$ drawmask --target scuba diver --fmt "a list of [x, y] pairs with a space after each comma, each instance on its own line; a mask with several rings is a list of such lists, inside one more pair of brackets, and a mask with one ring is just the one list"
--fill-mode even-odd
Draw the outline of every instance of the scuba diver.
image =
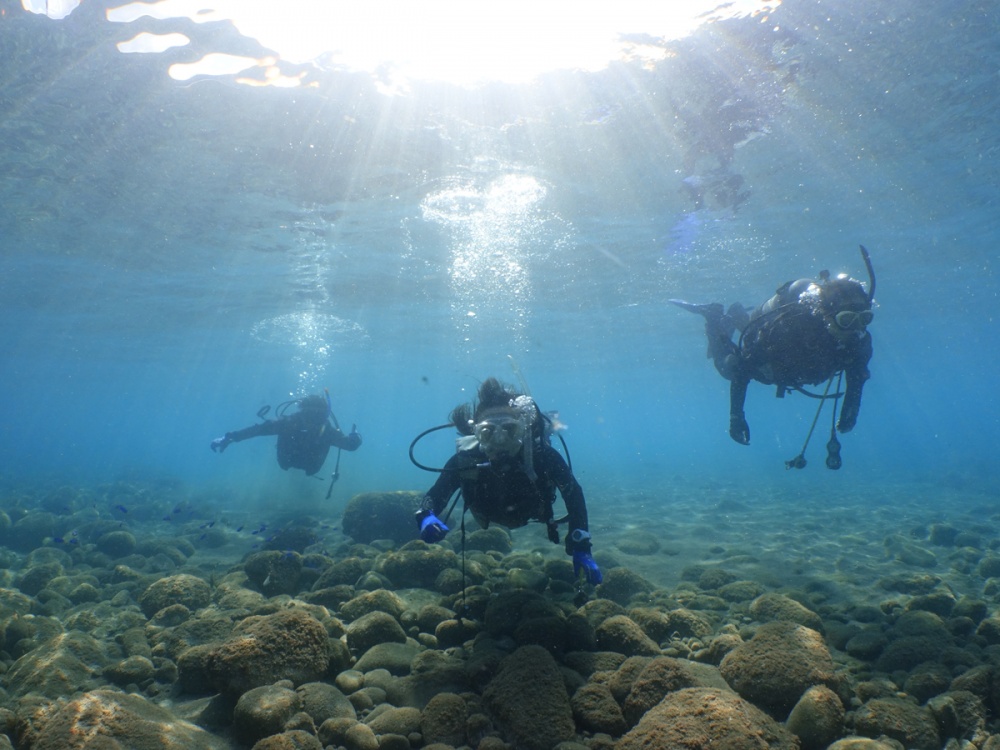
[[[749, 444], [750, 433], [743, 409], [750, 380], [777, 387], [777, 398], [793, 389], [819, 399], [821, 408], [825, 400], [834, 399], [834, 411], [827, 460], [827, 468], [840, 469], [841, 462], [836, 431], [849, 432], [856, 425], [864, 383], [870, 376], [868, 364], [873, 352], [871, 335], [866, 328], [873, 320], [872, 304], [875, 286], [875, 276], [868, 251], [861, 245], [861, 251], [869, 276], [869, 287], [867, 293], [861, 282], [842, 274], [831, 279], [827, 271], [820, 272], [818, 280], [802, 279], [786, 283], [767, 301], [750, 312], [737, 302], [726, 310], [720, 303], [696, 304], [673, 298], [669, 302], [705, 317], [709, 359], [713, 359], [717, 371], [730, 382], [730, 435], [737, 443]], [[819, 416], [819, 408], [801, 453], [786, 463], [786, 468], [803, 468], [806, 463], [804, 453]], [[809, 393], [803, 386], [827, 383], [824, 394]], [[840, 417], [836, 420], [837, 402], [843, 396]], [[842, 378], [846, 382], [843, 393], [839, 392]], [[838, 386], [830, 393], [835, 378]]]
[[[439, 478], [425, 496], [416, 517], [421, 539], [429, 543], [441, 541], [450, 530], [441, 516], [456, 490], [461, 490], [464, 506], [484, 529], [494, 522], [510, 528], [519, 528], [534, 520], [546, 523], [549, 539], [556, 544], [560, 542], [559, 524], [568, 520], [569, 530], [564, 541], [567, 554], [572, 556], [576, 578], [583, 573], [588, 583], [595, 585], [603, 581], [602, 573], [591, 555], [591, 542], [584, 494], [568, 463], [551, 445], [552, 419], [541, 413], [533, 399], [490, 377], [478, 389], [478, 404], [460, 404], [450, 413], [450, 423], [426, 430], [410, 446], [410, 458], [419, 468], [440, 472]], [[427, 433], [453, 427], [458, 430], [457, 451], [441, 470], [421, 465], [413, 456], [413, 447]], [[553, 507], [557, 488], [569, 513], [564, 519], [553, 519]]]
[[[265, 419], [269, 406], [263, 407], [257, 415], [265, 421], [240, 430], [229, 432], [211, 442], [210, 447], [213, 452], [223, 453], [229, 444], [260, 436], [277, 435], [277, 459], [280, 467], [285, 470], [292, 468], [300, 469], [310, 476], [315, 475], [322, 467], [332, 445], [340, 450], [355, 451], [363, 441], [354, 424], [350, 434], [344, 436], [332, 411], [329, 392], [324, 395], [312, 395], [282, 403], [275, 410], [276, 419]], [[333, 477], [334, 482], [339, 476], [339, 451], [337, 465]], [[291, 414], [286, 413], [293, 404], [299, 408]]]

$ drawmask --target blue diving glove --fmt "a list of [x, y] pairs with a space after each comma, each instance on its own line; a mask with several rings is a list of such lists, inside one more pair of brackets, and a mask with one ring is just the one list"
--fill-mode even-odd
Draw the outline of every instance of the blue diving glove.
[[212, 451], [222, 453], [233, 440], [229, 433], [226, 433], [223, 437], [217, 438], [210, 443], [210, 447]]
[[587, 582], [592, 585], [600, 584], [603, 580], [603, 576], [596, 562], [589, 552], [577, 551], [573, 553], [574, 578], [579, 578], [581, 570], [584, 572]]
[[420, 537], [424, 542], [431, 543], [435, 543], [444, 539], [449, 530], [446, 524], [432, 512], [425, 513], [427, 514], [417, 519], [420, 525]]

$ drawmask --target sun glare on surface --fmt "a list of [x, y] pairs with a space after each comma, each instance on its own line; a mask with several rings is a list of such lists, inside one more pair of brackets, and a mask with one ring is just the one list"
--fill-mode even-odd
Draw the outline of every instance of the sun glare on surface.
[[[199, 23], [230, 20], [243, 35], [257, 40], [268, 52], [289, 63], [315, 63], [323, 67], [369, 72], [387, 89], [404, 88], [410, 80], [436, 81], [468, 86], [490, 81], [524, 84], [547, 72], [558, 70], [597, 71], [616, 60], [637, 59], [654, 62], [666, 55], [661, 41], [679, 39], [708, 21], [770, 12], [781, 0], [692, 0], [676, 1], [626, 0], [594, 2], [583, 0], [508, 0], [500, 4], [466, 0], [365, 0], [283, 0], [279, 3], [244, 0], [161, 0], [152, 3], [135, 2], [107, 11], [108, 21], [126, 24], [146, 16], [158, 19], [187, 18]], [[184, 75], [197, 74], [197, 69], [188, 69]], [[40, 0], [23, 0], [26, 5]]]

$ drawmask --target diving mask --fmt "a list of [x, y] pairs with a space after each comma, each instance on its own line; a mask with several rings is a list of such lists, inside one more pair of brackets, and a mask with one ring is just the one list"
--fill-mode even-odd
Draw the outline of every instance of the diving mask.
[[839, 328], [845, 330], [859, 329], [868, 326], [872, 321], [874, 316], [873, 311], [869, 309], [859, 311], [849, 310], [843, 310], [834, 315], [834, 320]]
[[492, 459], [503, 455], [514, 456], [520, 451], [524, 441], [524, 425], [521, 419], [504, 415], [494, 415], [475, 424], [473, 429], [480, 446], [485, 454]]

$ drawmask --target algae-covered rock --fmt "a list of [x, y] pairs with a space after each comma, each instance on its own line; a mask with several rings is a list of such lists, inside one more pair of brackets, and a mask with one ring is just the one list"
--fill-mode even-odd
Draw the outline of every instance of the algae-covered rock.
[[406, 642], [406, 635], [401, 626], [390, 614], [380, 611], [373, 611], [363, 616], [348, 625], [346, 636], [348, 646], [359, 655], [378, 644], [390, 642], [402, 644]]
[[792, 734], [761, 710], [729, 691], [710, 688], [688, 688], [670, 694], [644, 715], [638, 725], [622, 737], [615, 745], [615, 750], [683, 749], [688, 750], [748, 750], [752, 748], [767, 748], [771, 750], [797, 750], [798, 744]]
[[743, 643], [726, 655], [720, 666], [723, 677], [742, 697], [782, 718], [786, 716], [807, 689], [815, 685], [825, 684], [831, 687], [837, 683], [833, 660], [820, 634], [806, 627], [785, 621], [776, 621], [761, 626], [751, 640]]
[[282, 594], [295, 595], [300, 589], [299, 584], [303, 569], [303, 558], [298, 552], [290, 551], [267, 550], [258, 552], [249, 556], [244, 565], [244, 570], [250, 582], [268, 597]]
[[117, 529], [103, 534], [97, 540], [96, 545], [98, 550], [113, 559], [124, 557], [133, 553], [136, 548], [136, 540], [133, 534], [123, 529]]
[[716, 668], [681, 659], [660, 656], [653, 658], [643, 669], [635, 679], [622, 707], [623, 714], [630, 727], [636, 725], [643, 715], [662, 700], [668, 694], [684, 688], [697, 687], [709, 687], [728, 690], [728, 686]]
[[633, 621], [625, 615], [616, 615], [602, 622], [596, 629], [596, 643], [599, 650], [614, 651], [629, 656], [657, 656], [662, 654], [658, 644], [647, 636], [643, 630]]
[[18, 696], [33, 693], [54, 699], [96, 686], [95, 680], [107, 665], [106, 655], [100, 643], [90, 636], [77, 632], [71, 632], [53, 637], [17, 659], [3, 677], [3, 684], [9, 692]]
[[389, 734], [406, 736], [420, 731], [421, 711], [415, 708], [406, 706], [400, 707], [387, 706], [384, 710], [380, 710], [377, 714], [367, 718], [366, 722], [377, 735], [381, 736]]
[[302, 708], [302, 698], [296, 691], [276, 685], [266, 685], [249, 690], [241, 695], [236, 704], [233, 714], [233, 726], [236, 737], [244, 743], [250, 745], [263, 738], [281, 732], [286, 722]]
[[363, 592], [341, 605], [339, 615], [345, 620], [355, 620], [373, 611], [382, 611], [398, 619], [406, 609], [406, 603], [394, 592], [381, 588], [376, 590]]
[[349, 500], [343, 513], [342, 526], [344, 533], [360, 543], [367, 544], [377, 539], [391, 539], [399, 545], [418, 537], [419, 528], [413, 519], [423, 497], [422, 493], [410, 491], [398, 491], [396, 492], [369, 492], [356, 495]]
[[752, 601], [750, 605], [750, 615], [755, 619], [761, 622], [784, 621], [796, 623], [821, 633], [824, 631], [822, 619], [814, 612], [795, 600], [781, 594], [771, 592], [763, 594]]
[[803, 750], [821, 750], [842, 735], [844, 726], [845, 710], [840, 698], [831, 690], [824, 686], [815, 686], [808, 689], [792, 710], [786, 723], [786, 728], [798, 737]]
[[894, 698], [876, 698], [867, 702], [854, 712], [854, 726], [858, 734], [878, 739], [883, 735], [901, 742], [905, 747], [920, 750], [938, 750], [942, 745], [937, 724], [931, 711], [914, 703]]
[[709, 635], [714, 631], [711, 623], [705, 616], [686, 608], [678, 608], [667, 613], [669, 631], [682, 638], [692, 637], [703, 638]]
[[559, 668], [552, 656], [543, 648], [536, 646], [521, 646], [503, 660], [497, 673], [489, 683], [483, 693], [483, 703], [505, 735], [517, 746], [530, 750], [549, 750], [559, 743], [573, 739], [575, 732], [572, 710]]
[[236, 625], [233, 635], [230, 639], [210, 651], [205, 666], [213, 685], [222, 692], [239, 695], [255, 687], [272, 684], [281, 679], [291, 680], [295, 684], [317, 681], [325, 675], [329, 664], [328, 634], [323, 625], [312, 616], [300, 610], [284, 610], [274, 614], [247, 618]]
[[653, 589], [653, 585], [638, 574], [625, 567], [616, 567], [608, 570], [602, 583], [597, 586], [596, 591], [597, 596], [611, 600], [623, 606], [628, 605], [633, 597], [638, 594], [650, 593]]
[[152, 583], [139, 597], [139, 604], [143, 612], [147, 617], [151, 617], [163, 608], [175, 604], [181, 604], [193, 611], [209, 605], [211, 598], [211, 588], [207, 582], [195, 576], [186, 574], [179, 574], [162, 578]]
[[574, 717], [579, 726], [590, 732], [601, 732], [614, 736], [621, 736], [629, 727], [623, 715], [621, 708], [607, 685], [600, 683], [588, 683], [577, 689], [570, 701]]
[[512, 550], [513, 545], [509, 533], [501, 527], [495, 526], [487, 529], [477, 529], [466, 537], [466, 550], [495, 551], [507, 554]]
[[439, 545], [429, 545], [417, 539], [406, 544], [397, 551], [388, 553], [381, 557], [375, 567], [375, 572], [385, 576], [398, 588], [418, 588], [433, 589], [437, 578], [443, 570], [459, 567], [458, 556], [451, 550]]
[[266, 737], [255, 743], [251, 750], [323, 750], [323, 746], [317, 738], [308, 731], [300, 729], [294, 729]]
[[452, 693], [442, 693], [433, 697], [424, 708], [420, 717], [420, 730], [426, 744], [439, 743], [456, 747], [462, 746], [466, 741], [466, 723], [468, 716], [468, 709], [465, 701], [459, 695]]
[[229, 743], [212, 735], [195, 725], [183, 720], [140, 696], [98, 689], [70, 700], [51, 716], [40, 728], [31, 746], [33, 750], [88, 750], [92, 748], [130, 748], [134, 750], [228, 750]]
[[355, 709], [343, 692], [335, 686], [325, 682], [311, 682], [299, 686], [297, 690], [302, 700], [302, 709], [312, 717], [316, 725], [320, 725], [327, 720], [333, 718], [341, 718], [356, 719]]

